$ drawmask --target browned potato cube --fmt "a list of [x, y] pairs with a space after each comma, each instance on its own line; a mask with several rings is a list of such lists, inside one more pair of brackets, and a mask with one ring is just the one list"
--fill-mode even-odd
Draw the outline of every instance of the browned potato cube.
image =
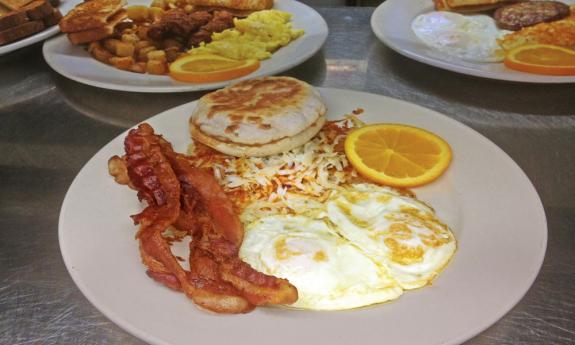
[[135, 46], [137, 50], [141, 50], [143, 48], [153, 46], [151, 42], [146, 40], [142, 40], [140, 41], [135, 43]]
[[136, 62], [131, 66], [130, 71], [138, 73], [145, 73], [146, 71], [146, 63], [144, 62]]
[[147, 40], [148, 38], [148, 34], [149, 26], [146, 26], [142, 25], [137, 28], [137, 32], [136, 33], [138, 37], [142, 40]]
[[116, 39], [106, 39], [102, 42], [104, 43], [104, 47], [110, 52], [115, 54], [117, 49], [117, 45], [122, 42], [121, 41]]
[[170, 63], [176, 60], [180, 55], [179, 49], [171, 48], [165, 50], [167, 63], [168, 62], [170, 62]]
[[127, 9], [127, 14], [128, 18], [134, 21], [147, 21], [149, 17], [149, 9], [147, 6], [139, 5], [134, 5], [132, 6], [128, 6]]
[[140, 39], [136, 34], [132, 33], [128, 34], [123, 34], [121, 37], [122, 42], [133, 44], [134, 44], [139, 41], [140, 41]]
[[135, 46], [129, 43], [121, 42], [120, 42], [116, 44], [116, 49], [115, 54], [118, 56], [122, 57], [133, 56], [135, 51]]
[[130, 70], [132, 66], [135, 62], [133, 58], [134, 57], [128, 56], [130, 57], [113, 57], [110, 59], [110, 63], [116, 67], [116, 68], [124, 70]]
[[149, 60], [146, 65], [146, 69], [147, 73], [152, 74], [161, 75], [166, 74], [167, 70], [167, 66], [165, 62], [164, 61], [156, 60]]
[[166, 56], [165, 51], [161, 50], [154, 50], [147, 53], [148, 60], [156, 60], [164, 62], [166, 61]]
[[140, 61], [148, 61], [148, 53], [157, 49], [153, 46], [149, 46], [140, 49], [139, 48], [137, 60]]
[[114, 57], [114, 55], [103, 47], [99, 41], [95, 42], [91, 42], [89, 46], [88, 50], [93, 57], [97, 60], [104, 63], [108, 64], [110, 59], [110, 58]]

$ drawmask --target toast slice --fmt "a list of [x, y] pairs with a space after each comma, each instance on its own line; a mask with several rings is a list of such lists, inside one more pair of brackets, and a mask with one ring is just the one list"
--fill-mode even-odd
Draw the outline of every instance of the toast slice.
[[33, 1], [34, 0], [0, 0], [0, 4], [1, 4], [10, 9], [16, 11], [27, 5]]
[[44, 23], [40, 20], [36, 21], [30, 21], [7, 29], [0, 32], [0, 46], [7, 44], [31, 35], [44, 29]]
[[39, 20], [52, 14], [54, 9], [48, 0], [34, 0], [33, 2], [27, 5], [20, 10], [25, 12], [30, 20]]
[[25, 12], [21, 12], [14, 11], [3, 14], [0, 14], [0, 31], [2, 31], [8, 29], [8, 28], [20, 25], [28, 21], [28, 17], [27, 17]]
[[273, 5], [273, 0], [192, 0], [188, 3], [194, 6], [213, 7], [218, 7], [226, 9], [245, 10], [255, 11], [259, 10], [270, 9]]
[[72, 44], [77, 45], [101, 40], [110, 36], [114, 33], [114, 29], [116, 25], [122, 21], [127, 18], [127, 10], [120, 10], [114, 15], [110, 19], [103, 27], [69, 33], [68, 38]]
[[110, 18], [123, 8], [122, 7], [126, 4], [126, 0], [101, 0], [95, 1], [94, 0], [84, 2], [78, 5], [67, 14], [60, 22], [60, 28], [62, 32], [67, 33], [76, 32], [105, 27]]

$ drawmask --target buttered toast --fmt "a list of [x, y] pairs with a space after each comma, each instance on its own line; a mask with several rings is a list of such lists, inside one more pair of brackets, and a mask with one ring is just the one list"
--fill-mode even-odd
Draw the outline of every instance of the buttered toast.
[[60, 22], [60, 28], [62, 32], [67, 33], [77, 32], [105, 27], [109, 22], [111, 17], [121, 10], [126, 3], [126, 0], [99, 0], [97, 1], [88, 1], [80, 4], [70, 11]]
[[114, 33], [114, 29], [117, 24], [127, 18], [127, 11], [122, 9], [112, 16], [103, 26], [91, 29], [79, 31], [68, 33], [68, 37], [71, 43], [77, 45], [101, 40], [110, 36]]

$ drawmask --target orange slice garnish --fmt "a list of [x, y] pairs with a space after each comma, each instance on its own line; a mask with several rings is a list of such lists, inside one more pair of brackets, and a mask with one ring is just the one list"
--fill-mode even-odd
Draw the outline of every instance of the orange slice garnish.
[[397, 187], [413, 187], [425, 184], [434, 180], [445, 172], [450, 163], [452, 155], [451, 149], [447, 142], [435, 134], [419, 128], [400, 124], [377, 124], [362, 127], [351, 132], [347, 137], [345, 143], [345, 153], [352, 166], [362, 175], [368, 179], [382, 184]]
[[575, 50], [552, 45], [538, 44], [531, 44], [518, 47], [509, 51], [503, 63], [509, 68], [529, 73], [549, 75], [575, 75]]
[[259, 60], [255, 59], [243, 60], [236, 60], [230, 59], [216, 55], [204, 54], [206, 55], [187, 55], [179, 58], [169, 65], [169, 74], [173, 79], [184, 82], [199, 83], [205, 83], [222, 81], [234, 79], [249, 74], [258, 69], [260, 65]]

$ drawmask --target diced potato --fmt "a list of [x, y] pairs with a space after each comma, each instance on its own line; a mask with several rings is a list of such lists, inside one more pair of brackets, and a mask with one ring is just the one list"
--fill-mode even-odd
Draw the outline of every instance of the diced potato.
[[148, 53], [157, 49], [153, 46], [149, 46], [140, 49], [139, 48], [137, 60], [140, 61], [148, 61]]
[[116, 39], [107, 39], [103, 41], [104, 43], [104, 47], [110, 52], [115, 54], [117, 50], [117, 46], [119, 43], [123, 43], [120, 40]]
[[146, 71], [146, 65], [148, 65], [144, 62], [136, 62], [131, 66], [130, 71], [138, 73], [145, 73]]
[[135, 43], [135, 46], [137, 50], [141, 50], [143, 48], [153, 46], [151, 42], [146, 40], [142, 40]]
[[149, 26], [145, 26], [141, 25], [137, 28], [137, 36], [142, 40], [147, 40], [148, 38], [148, 34]]
[[139, 5], [134, 5], [132, 6], [128, 6], [127, 9], [127, 14], [128, 18], [134, 21], [147, 21], [149, 17], [149, 9], [147, 6]]
[[166, 56], [165, 51], [161, 50], [154, 50], [147, 53], [148, 61], [152, 60], [163, 61], [161, 62], [166, 62]]
[[89, 46], [88, 50], [93, 57], [97, 60], [104, 63], [108, 64], [110, 59], [110, 58], [114, 57], [114, 55], [103, 47], [99, 41], [95, 42], [91, 42]]
[[165, 11], [161, 8], [157, 7], [152, 7], [150, 8], [149, 9], [149, 18], [147, 18], [151, 21], [154, 21], [160, 18], [164, 12]]
[[136, 34], [132, 33], [128, 34], [124, 34], [121, 36], [121, 40], [126, 43], [134, 44], [139, 41], [140, 41], [140, 39]]
[[135, 62], [132, 56], [128, 57], [114, 57], [110, 58], [110, 63], [116, 67], [116, 68], [124, 70], [130, 70], [132, 66]]
[[189, 5], [185, 5], [184, 7], [184, 11], [187, 13], [189, 13], [193, 12], [194, 7], [193, 6], [188, 4]]
[[161, 75], [166, 74], [167, 70], [167, 66], [165, 62], [164, 61], [156, 60], [149, 60], [146, 65], [146, 69], [147, 73], [152, 74]]
[[120, 40], [120, 42], [116, 44], [116, 49], [115, 54], [118, 56], [122, 57], [133, 56], [135, 51], [135, 47], [133, 44], [122, 42]]
[[169, 48], [165, 50], [166, 54], [166, 58], [167, 62], [171, 62], [170, 63], [174, 61], [179, 57], [181, 53], [180, 53], [179, 49], [173, 48]]

